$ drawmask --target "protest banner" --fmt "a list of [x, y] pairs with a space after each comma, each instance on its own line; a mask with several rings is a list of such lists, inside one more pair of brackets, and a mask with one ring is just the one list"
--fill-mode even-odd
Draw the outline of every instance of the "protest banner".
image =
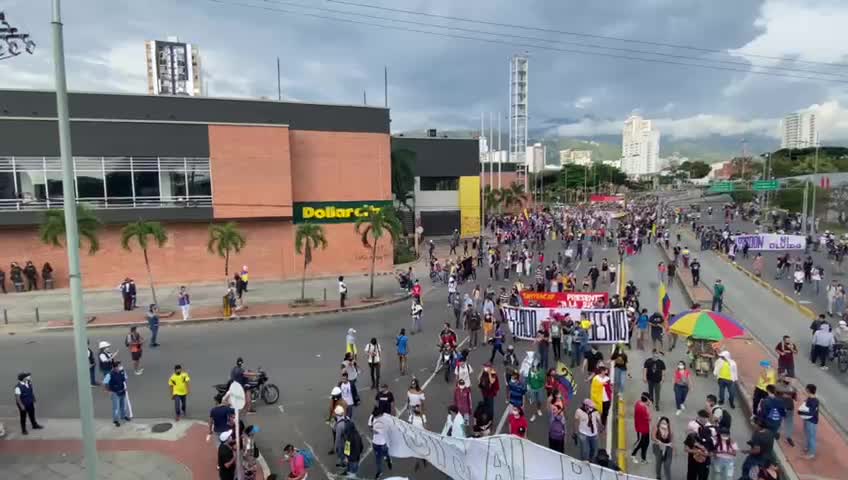
[[457, 480], [493, 480], [512, 479], [535, 480], [647, 480], [646, 478], [613, 471], [557, 452], [523, 438], [510, 435], [496, 435], [483, 438], [455, 438], [442, 435], [417, 427], [391, 416], [384, 415], [389, 425], [386, 435], [390, 456], [394, 458], [416, 458], [425, 460], [450, 478]]
[[533, 340], [540, 329], [544, 320], [555, 315], [563, 316], [568, 313], [574, 322], [578, 323], [582, 320], [588, 320], [591, 324], [589, 331], [589, 343], [611, 343], [626, 342], [629, 335], [629, 324], [623, 309], [594, 309], [554, 308], [504, 307], [503, 310], [509, 324], [510, 331], [515, 339]]
[[804, 250], [806, 247], [806, 237], [801, 235], [760, 234], [755, 234], [751, 235], [737, 235], [735, 238], [737, 249], [742, 250], [747, 243], [749, 250], [760, 251]]
[[527, 307], [545, 307], [550, 308], [559, 307], [583, 309], [586, 308], [601, 308], [607, 305], [610, 295], [606, 292], [588, 292], [584, 293], [574, 292], [536, 292], [528, 290], [524, 290], [520, 292], [522, 304]]

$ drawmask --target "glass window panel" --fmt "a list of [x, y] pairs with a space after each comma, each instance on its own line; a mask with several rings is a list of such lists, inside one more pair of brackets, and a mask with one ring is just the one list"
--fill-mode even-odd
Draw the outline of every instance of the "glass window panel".
[[102, 172], [86, 171], [77, 171], [76, 175], [78, 198], [103, 198], [105, 193], [104, 188], [104, 177]]
[[420, 177], [420, 191], [453, 191], [458, 190], [459, 181], [459, 177]]
[[209, 172], [199, 171], [190, 171], [188, 175], [189, 185], [189, 196], [211, 196], [211, 180]]
[[62, 171], [47, 171], [46, 175], [47, 193], [50, 200], [61, 200], [65, 194], [63, 192]]
[[168, 172], [164, 171], [160, 173], [160, 198], [163, 200], [174, 200], [186, 198], [186, 185], [184, 172], [178, 172], [172, 171]]
[[125, 197], [130, 199], [132, 196], [132, 176], [130, 172], [108, 172], [106, 175], [106, 184], [107, 196], [111, 198]]
[[17, 171], [18, 183], [18, 197], [25, 202], [38, 200], [42, 201], [46, 200], [47, 194], [46, 182], [43, 170]]
[[149, 197], [154, 197], [158, 199], [160, 197], [159, 178], [159, 174], [156, 172], [134, 172], [134, 178], [136, 198]]
[[10, 172], [0, 172], [0, 199], [13, 199], [17, 198], [16, 195], [14, 183], [14, 175]]

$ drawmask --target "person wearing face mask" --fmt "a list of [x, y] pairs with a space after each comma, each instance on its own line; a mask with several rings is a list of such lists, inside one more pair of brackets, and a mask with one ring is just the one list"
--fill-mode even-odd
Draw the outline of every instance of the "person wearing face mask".
[[580, 459], [584, 461], [588, 461], [595, 457], [597, 451], [598, 439], [598, 434], [602, 427], [600, 413], [594, 408], [594, 404], [591, 399], [585, 399], [582, 406], [575, 411], [575, 429], [580, 447]]
[[522, 408], [520, 407], [513, 406], [509, 420], [509, 424], [510, 434], [523, 438], [526, 438], [526, 433], [529, 426], [527, 419]]
[[661, 358], [661, 353], [657, 350], [653, 348], [652, 357], [646, 360], [643, 365], [643, 381], [647, 383], [649, 396], [652, 400], [657, 411], [660, 411], [660, 405], [661, 389], [664, 378], [664, 373], [666, 369], [665, 364]]
[[691, 384], [691, 373], [687, 368], [685, 362], [681, 361], [678, 365], [674, 375], [674, 390], [676, 406], [676, 415], [680, 415], [681, 411], [685, 409], [685, 403]]
[[127, 391], [126, 374], [120, 361], [114, 360], [112, 364], [112, 370], [104, 377], [103, 384], [107, 393], [110, 394], [112, 405], [112, 414], [113, 422], [116, 427], [120, 426], [120, 419], [127, 421], [131, 420], [127, 407]]
[[657, 480], [671, 480], [671, 465], [673, 457], [673, 435], [671, 429], [669, 417], [662, 416], [659, 420], [653, 433], [653, 444], [652, 449], [655, 459], [655, 472]]
[[734, 480], [734, 468], [738, 450], [738, 445], [730, 438], [730, 430], [721, 426], [718, 431], [719, 435], [716, 445], [712, 464], [716, 479]]
[[28, 373], [20, 373], [18, 376], [18, 384], [14, 387], [14, 392], [16, 404], [19, 410], [20, 418], [21, 431], [23, 435], [29, 435], [25, 424], [28, 416], [33, 429], [42, 429], [43, 427], [37, 422], [35, 414], [35, 407], [36, 399], [32, 383], [31, 375]]

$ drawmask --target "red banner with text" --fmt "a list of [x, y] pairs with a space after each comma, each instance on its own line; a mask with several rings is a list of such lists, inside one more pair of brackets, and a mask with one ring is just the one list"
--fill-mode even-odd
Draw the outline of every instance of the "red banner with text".
[[609, 294], [605, 292], [537, 292], [527, 290], [520, 292], [523, 305], [527, 307], [541, 307], [554, 308], [559, 307], [581, 309], [604, 308], [608, 303], [609, 299]]

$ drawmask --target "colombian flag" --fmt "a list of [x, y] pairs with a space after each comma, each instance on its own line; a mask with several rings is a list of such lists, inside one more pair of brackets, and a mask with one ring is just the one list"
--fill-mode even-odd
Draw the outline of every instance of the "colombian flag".
[[667, 292], [666, 284], [663, 282], [661, 282], [659, 288], [659, 309], [662, 314], [664, 320], [667, 321], [669, 317], [671, 308], [671, 302]]

